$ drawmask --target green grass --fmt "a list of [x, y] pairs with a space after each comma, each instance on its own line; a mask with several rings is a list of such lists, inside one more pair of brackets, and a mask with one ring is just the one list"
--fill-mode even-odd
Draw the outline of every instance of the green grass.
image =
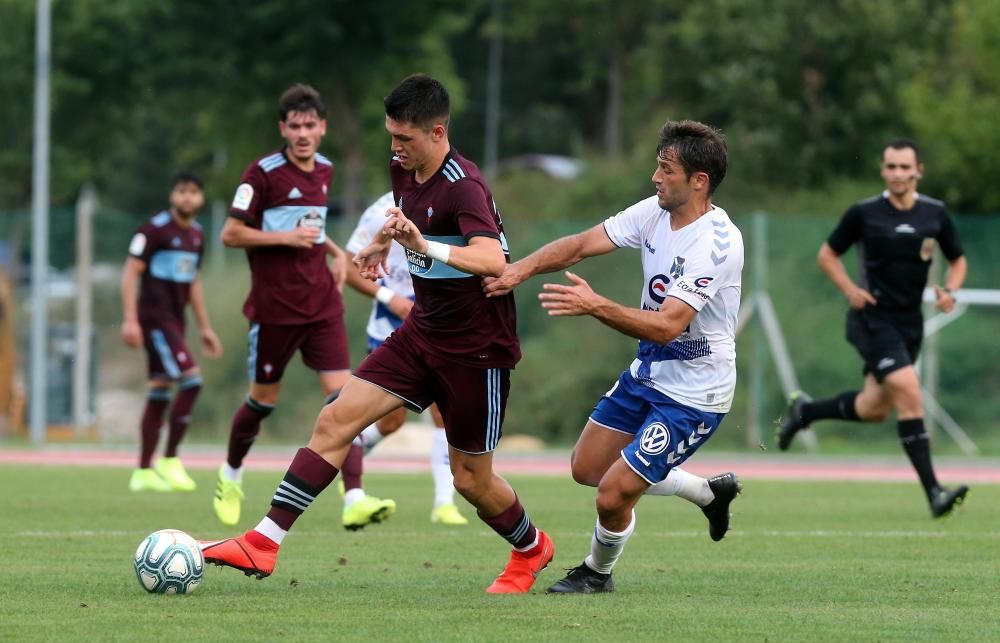
[[[916, 484], [828, 483], [746, 481], [744, 494], [735, 504], [734, 531], [721, 543], [710, 542], [701, 512], [677, 498], [647, 498], [639, 505], [637, 530], [615, 572], [617, 593], [598, 596], [547, 596], [541, 591], [587, 554], [593, 521], [593, 492], [562, 478], [511, 477], [531, 515], [556, 541], [556, 559], [528, 596], [490, 596], [482, 592], [506, 561], [506, 546], [478, 521], [459, 529], [429, 524], [430, 479], [428, 475], [370, 475], [366, 483], [372, 493], [397, 499], [400, 509], [388, 523], [350, 534], [339, 527], [340, 504], [335, 491], [323, 495], [287, 539], [275, 575], [259, 582], [227, 569], [209, 568], [196, 594], [176, 597], [145, 594], [136, 581], [130, 560], [137, 543], [151, 530], [177, 527], [203, 539], [233, 534], [216, 523], [210, 507], [212, 473], [195, 472], [200, 489], [196, 494], [155, 496], [127, 493], [127, 471], [9, 466], [0, 471], [0, 516], [0, 640], [354, 640], [358, 641], [525, 640], [983, 640], [1000, 638], [996, 557], [1000, 540], [1000, 486], [979, 485], [958, 515], [944, 522], [931, 521]], [[273, 472], [248, 474], [243, 528], [254, 525], [280, 476]]]

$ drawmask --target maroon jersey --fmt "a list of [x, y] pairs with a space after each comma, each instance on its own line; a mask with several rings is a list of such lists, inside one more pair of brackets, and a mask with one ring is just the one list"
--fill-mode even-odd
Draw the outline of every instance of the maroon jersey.
[[203, 253], [203, 234], [201, 226], [196, 222], [185, 228], [178, 224], [169, 212], [163, 211], [151, 218], [138, 229], [129, 246], [129, 255], [144, 262], [147, 266], [141, 278], [138, 306], [138, 318], [142, 326], [156, 325], [160, 322], [174, 321], [184, 323], [184, 310], [189, 300], [191, 284], [196, 277]]
[[[513, 294], [487, 299], [482, 290], [481, 277], [466, 273], [419, 253], [407, 250], [408, 267], [413, 278], [415, 305], [404, 323], [417, 332], [407, 334], [426, 342], [426, 348], [450, 360], [464, 364], [483, 367], [513, 368], [521, 356], [516, 330], [516, 313]], [[490, 190], [475, 164], [465, 159], [452, 149], [437, 172], [424, 183], [417, 183], [414, 172], [406, 171], [395, 158], [391, 164], [391, 178], [395, 202], [428, 240], [464, 247], [472, 237], [485, 236], [498, 239], [509, 262], [508, 248], [501, 220]]]
[[[252, 279], [251, 289], [242, 311], [251, 322], [285, 325], [302, 324], [342, 315], [343, 302], [326, 262], [326, 235], [323, 231], [312, 248], [304, 249], [281, 246], [246, 248]], [[327, 190], [333, 174], [333, 165], [325, 156], [316, 153], [314, 170], [304, 172], [288, 159], [283, 149], [253, 162], [244, 172], [231, 207], [230, 215], [261, 231], [288, 231], [300, 226], [312, 226], [324, 231], [327, 211]]]

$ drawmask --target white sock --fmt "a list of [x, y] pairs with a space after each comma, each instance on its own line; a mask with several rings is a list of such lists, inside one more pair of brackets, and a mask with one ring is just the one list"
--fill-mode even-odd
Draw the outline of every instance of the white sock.
[[537, 546], [539, 541], [539, 537], [536, 528], [536, 534], [534, 540], [528, 545], [522, 548], [512, 547], [512, 550], [524, 553], [533, 549]]
[[629, 525], [621, 532], [613, 532], [603, 527], [598, 519], [592, 539], [590, 555], [585, 559], [585, 564], [594, 571], [608, 575], [612, 570], [634, 530], [636, 522], [635, 514], [633, 510]]
[[662, 481], [652, 486], [646, 491], [646, 495], [655, 495], [666, 496], [675, 495], [700, 506], [707, 506], [715, 498], [707, 479], [696, 476], [678, 468], [673, 468], [669, 472], [667, 477]]
[[434, 508], [454, 502], [454, 490], [453, 477], [450, 466], [450, 459], [446, 433], [443, 428], [435, 428], [433, 432], [431, 451], [431, 461], [434, 484]]
[[365, 449], [370, 449], [383, 439], [384, 435], [380, 432], [375, 424], [372, 424], [365, 428], [360, 435], [364, 442]]
[[279, 545], [281, 545], [283, 538], [287, 535], [287, 531], [278, 526], [273, 520], [265, 516], [255, 528], [255, 530], [274, 542]]
[[344, 506], [347, 507], [349, 506], [366, 495], [362, 488], [355, 488], [355, 489], [346, 490], [344, 498]]
[[224, 463], [222, 471], [227, 480], [241, 483], [244, 469], [243, 467], [234, 468], [227, 464], [229, 463]]

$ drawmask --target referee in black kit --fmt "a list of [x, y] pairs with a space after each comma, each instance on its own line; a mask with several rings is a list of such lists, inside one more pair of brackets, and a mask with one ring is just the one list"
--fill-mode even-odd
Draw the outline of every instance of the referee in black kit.
[[[895, 409], [899, 438], [924, 488], [933, 518], [945, 515], [964, 499], [969, 489], [964, 485], [949, 490], [939, 484], [932, 467], [928, 434], [924, 426], [921, 388], [914, 365], [924, 332], [921, 302], [936, 242], [948, 262], [944, 288], [934, 285], [937, 309], [949, 313], [955, 305], [955, 294], [966, 278], [967, 264], [957, 232], [942, 202], [920, 195], [916, 190], [923, 171], [916, 142], [898, 138], [888, 143], [882, 151], [881, 174], [887, 186], [882, 194], [851, 205], [818, 253], [818, 265], [849, 301], [845, 335], [864, 360], [864, 383], [862, 391], [848, 391], [827, 399], [813, 401], [802, 392], [793, 393], [788, 412], [779, 424], [778, 446], [787, 451], [796, 433], [817, 420], [829, 418], [862, 422], [881, 422]], [[858, 244], [859, 280], [856, 284], [847, 273], [840, 258], [853, 244]]]

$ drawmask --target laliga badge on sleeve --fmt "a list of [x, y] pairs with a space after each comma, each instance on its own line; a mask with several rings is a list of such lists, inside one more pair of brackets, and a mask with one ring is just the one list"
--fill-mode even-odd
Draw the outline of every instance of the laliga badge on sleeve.
[[146, 246], [146, 236], [142, 233], [136, 233], [133, 237], [129, 245], [129, 254], [137, 256], [141, 256]]
[[232, 204], [232, 208], [242, 210], [247, 210], [249, 207], [254, 195], [254, 189], [249, 183], [244, 183], [238, 186]]

